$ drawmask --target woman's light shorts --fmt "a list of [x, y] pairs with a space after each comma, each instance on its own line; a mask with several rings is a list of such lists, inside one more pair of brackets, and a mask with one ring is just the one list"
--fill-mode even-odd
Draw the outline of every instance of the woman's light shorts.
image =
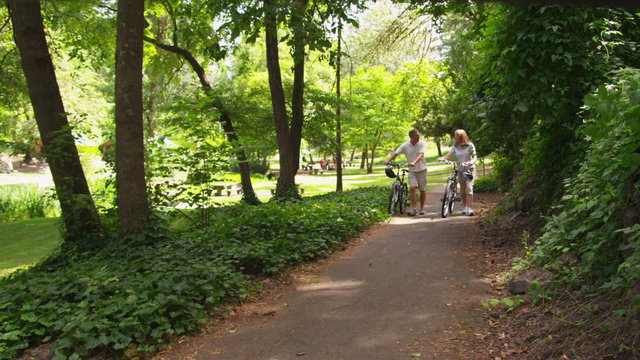
[[427, 178], [426, 179], [427, 174], [427, 170], [425, 168], [425, 170], [414, 172], [409, 171], [409, 181], [410, 187], [418, 187], [419, 191], [424, 191], [426, 190]]
[[[467, 195], [465, 194], [473, 195], [473, 188], [474, 180], [467, 180], [463, 175], [459, 173], [458, 176], [458, 181], [460, 185], [460, 191], [462, 196]], [[478, 176], [474, 170], [473, 175], [473, 179], [474, 179]]]

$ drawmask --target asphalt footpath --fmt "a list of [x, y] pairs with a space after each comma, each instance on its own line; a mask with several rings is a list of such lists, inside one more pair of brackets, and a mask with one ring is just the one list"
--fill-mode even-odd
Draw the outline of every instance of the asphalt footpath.
[[[440, 200], [442, 187], [428, 193], [426, 215], [412, 217], [400, 216], [366, 234], [363, 244], [355, 250], [339, 254], [313, 279], [273, 300], [268, 306], [269, 311], [253, 318], [237, 327], [213, 334], [203, 334], [185, 339], [158, 355], [157, 359], [246, 360], [342, 360], [437, 359], [448, 358], [446, 349], [456, 345], [455, 338], [461, 332], [471, 334], [483, 323], [480, 301], [488, 299], [490, 288], [473, 269], [467, 251], [473, 238], [475, 229], [472, 219], [457, 210], [445, 220], [440, 217]], [[452, 358], [461, 358], [458, 350]]]

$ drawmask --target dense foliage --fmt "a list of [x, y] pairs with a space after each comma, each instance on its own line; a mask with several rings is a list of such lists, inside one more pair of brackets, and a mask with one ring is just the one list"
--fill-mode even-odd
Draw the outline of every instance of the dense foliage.
[[[624, 71], [619, 82], [601, 86], [585, 99], [585, 110], [589, 115], [582, 132], [586, 138], [582, 147], [585, 152], [585, 159], [575, 172], [562, 174], [566, 177], [564, 184], [565, 193], [555, 215], [550, 218], [532, 256], [533, 262], [547, 265], [559, 272], [568, 281], [604, 289], [625, 290], [635, 287], [635, 292], [630, 293], [634, 298], [636, 310], [640, 310], [640, 296], [637, 292], [637, 285], [640, 280], [640, 228], [638, 224], [640, 204], [640, 70]], [[555, 260], [563, 254], [571, 254], [559, 263]]]
[[387, 218], [384, 208], [386, 191], [382, 188], [366, 188], [338, 194], [334, 193], [306, 199], [300, 203], [286, 205], [271, 203], [258, 207], [238, 205], [216, 209], [215, 222], [208, 228], [181, 234], [168, 234], [159, 230], [135, 237], [113, 238], [106, 248], [94, 254], [58, 255], [30, 270], [16, 273], [0, 281], [0, 333], [4, 334], [0, 341], [0, 359], [11, 359], [30, 346], [55, 341], [55, 359], [76, 358], [98, 351], [146, 351], [156, 349], [157, 344], [167, 340], [167, 336], [184, 333], [197, 327], [198, 323], [206, 320], [211, 311], [220, 310], [226, 301], [244, 297], [253, 290], [252, 275], [276, 273], [289, 265], [310, 260], [328, 253], [364, 229]]
[[502, 174], [510, 178], [519, 173], [514, 191], [529, 196], [536, 210], [546, 212], [561, 195], [564, 170], [573, 171], [585, 155], [578, 130], [583, 121], [580, 110], [584, 96], [604, 81], [610, 71], [626, 66], [640, 66], [637, 48], [640, 37], [640, 16], [629, 12], [600, 8], [584, 8], [555, 6], [498, 6], [488, 10], [491, 15], [484, 23], [483, 39], [477, 43], [476, 49], [482, 56], [477, 63], [477, 77], [471, 78], [476, 99], [472, 105], [471, 122], [472, 134], [480, 140], [480, 149], [496, 151], [503, 160]]

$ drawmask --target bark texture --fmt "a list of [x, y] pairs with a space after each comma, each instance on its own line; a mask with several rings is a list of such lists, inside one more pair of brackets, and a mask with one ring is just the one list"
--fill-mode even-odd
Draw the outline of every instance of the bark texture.
[[81, 247], [98, 245], [90, 234], [102, 234], [102, 228], [84, 173], [67, 118], [45, 36], [39, 0], [7, 0], [14, 33], [15, 41], [19, 51], [38, 128], [60, 203], [65, 230], [65, 242], [74, 242]]
[[119, 0], [118, 5], [118, 21], [116, 52], [116, 79], [115, 83], [116, 107], [116, 176], [118, 215], [121, 231], [127, 233], [140, 233], [145, 229], [148, 219], [148, 201], [146, 191], [144, 159], [143, 105], [142, 86], [143, 34], [146, 23], [144, 17], [144, 0]]

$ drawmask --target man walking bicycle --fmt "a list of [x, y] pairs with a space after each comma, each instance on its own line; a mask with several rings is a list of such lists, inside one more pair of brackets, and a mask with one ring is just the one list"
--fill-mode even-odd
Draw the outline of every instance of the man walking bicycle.
[[424, 209], [426, 198], [426, 181], [427, 170], [426, 163], [424, 156], [426, 145], [424, 141], [420, 140], [420, 132], [416, 129], [412, 129], [409, 133], [410, 140], [402, 144], [388, 159], [384, 164], [387, 164], [395, 159], [398, 155], [403, 154], [406, 156], [409, 168], [409, 178], [411, 205], [412, 209], [407, 212], [407, 215], [414, 216], [418, 213], [416, 197], [416, 188], [420, 190], [420, 215], [426, 214]]

